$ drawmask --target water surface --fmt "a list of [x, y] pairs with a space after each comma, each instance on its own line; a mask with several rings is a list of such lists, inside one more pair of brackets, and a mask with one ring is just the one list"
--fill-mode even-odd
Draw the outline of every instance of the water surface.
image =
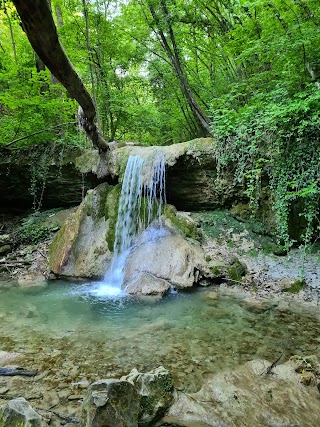
[[53, 381], [79, 381], [84, 379], [90, 382], [98, 378], [116, 377], [128, 372], [134, 367], [144, 372], [162, 364], [172, 372], [176, 386], [188, 391], [197, 391], [207, 375], [226, 368], [232, 368], [246, 361], [256, 358], [265, 358], [272, 361], [284, 350], [289, 354], [319, 354], [320, 322], [300, 309], [290, 312], [274, 304], [264, 306], [261, 310], [254, 308], [235, 297], [220, 295], [215, 301], [205, 298], [207, 290], [171, 294], [160, 300], [143, 300], [131, 297], [108, 298], [97, 293], [98, 284], [76, 284], [68, 282], [56, 281], [43, 288], [25, 290], [18, 288], [3, 289], [0, 293], [0, 350], [24, 352], [23, 364], [30, 368], [49, 369]]

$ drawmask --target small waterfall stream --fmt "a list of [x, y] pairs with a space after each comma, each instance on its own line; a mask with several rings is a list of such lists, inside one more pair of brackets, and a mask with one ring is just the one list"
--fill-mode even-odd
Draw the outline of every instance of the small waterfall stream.
[[124, 277], [124, 269], [126, 260], [137, 238], [143, 230], [150, 226], [151, 223], [156, 222], [156, 227], [161, 229], [161, 216], [166, 203], [165, 184], [165, 163], [163, 153], [159, 152], [153, 159], [147, 158], [147, 159], [137, 156], [129, 156], [123, 180], [119, 204], [115, 235], [114, 253], [110, 268], [108, 270], [101, 285], [96, 293], [99, 295], [116, 296], [123, 293], [122, 288]]

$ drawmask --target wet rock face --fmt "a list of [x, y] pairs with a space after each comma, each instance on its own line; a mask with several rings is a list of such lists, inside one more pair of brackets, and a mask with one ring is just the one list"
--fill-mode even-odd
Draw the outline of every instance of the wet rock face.
[[17, 399], [10, 400], [7, 404], [0, 408], [0, 423], [1, 427], [47, 427], [47, 425], [40, 415], [36, 412], [24, 398], [15, 398]]
[[139, 400], [139, 396], [134, 386], [130, 382], [123, 380], [111, 380], [101, 380], [94, 383], [90, 386], [85, 396], [83, 404], [83, 427], [138, 427]]
[[190, 155], [181, 156], [173, 166], [167, 169], [167, 198], [169, 203], [171, 203], [181, 210], [218, 209], [224, 207], [229, 208], [236, 201], [245, 200], [241, 186], [236, 186], [233, 181], [233, 177], [231, 172], [225, 171], [223, 178], [217, 176], [217, 164], [213, 155], [199, 154], [199, 158], [194, 158]]
[[[213, 426], [222, 425], [226, 427], [251, 426], [259, 427], [272, 426], [315, 426], [320, 424], [319, 405], [319, 393], [315, 383], [312, 379], [311, 371], [307, 375], [297, 372], [298, 360], [290, 360], [283, 364], [278, 365], [272, 368], [272, 374], [268, 373], [271, 363], [263, 360], [254, 360], [244, 364], [233, 371], [227, 371], [216, 374], [209, 378], [200, 391], [190, 396], [178, 392], [176, 401], [171, 407], [165, 420], [175, 422], [179, 425], [190, 425], [195, 426], [200, 425]], [[205, 405], [201, 402], [213, 402]]]

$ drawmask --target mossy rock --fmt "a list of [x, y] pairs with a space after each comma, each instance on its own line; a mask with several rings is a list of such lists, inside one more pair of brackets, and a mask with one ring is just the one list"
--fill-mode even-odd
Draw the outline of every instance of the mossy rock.
[[108, 230], [108, 222], [105, 217], [105, 208], [109, 194], [115, 189], [106, 183], [102, 183], [93, 190], [88, 191], [87, 195], [76, 211], [70, 214], [62, 225], [52, 242], [49, 249], [50, 267], [55, 274], [72, 277], [91, 277], [89, 278], [101, 277], [104, 273], [111, 256], [105, 237]]
[[300, 278], [296, 280], [295, 280], [291, 287], [288, 288], [283, 291], [283, 292], [294, 293], [292, 294], [298, 293], [307, 286], [305, 279]]
[[233, 281], [238, 282], [242, 282], [242, 278], [247, 272], [247, 267], [237, 259], [235, 259], [233, 263], [231, 265], [228, 270], [228, 277]]
[[97, 173], [97, 167], [99, 159], [99, 154], [98, 150], [90, 150], [88, 149], [83, 152], [80, 156], [75, 159], [75, 165], [78, 170], [82, 173], [88, 173], [90, 172]]
[[200, 241], [202, 240], [202, 236], [197, 228], [196, 223], [190, 218], [186, 215], [177, 211], [175, 207], [171, 205], [166, 205], [164, 213], [165, 217], [170, 220], [172, 224], [179, 233], [185, 237], [193, 239]]
[[223, 266], [219, 266], [215, 265], [216, 266], [210, 266], [209, 268], [211, 273], [210, 276], [211, 278], [216, 279], [222, 278], [224, 277], [226, 272], [224, 271], [226, 270]]
[[105, 215], [105, 219], [108, 220], [108, 228], [105, 237], [110, 251], [113, 252], [114, 248], [116, 228], [117, 217], [118, 213], [119, 203], [121, 191], [121, 185], [117, 184], [107, 195], [106, 197], [104, 209]]
[[92, 216], [94, 220], [102, 218], [105, 214], [105, 207], [108, 194], [115, 188], [106, 183], [99, 184], [95, 189], [88, 191], [83, 203], [85, 212], [87, 216]]
[[85, 214], [84, 208], [84, 204], [81, 204], [78, 209], [67, 218], [54, 238], [49, 248], [49, 253], [50, 269], [55, 273], [60, 274], [64, 265], [68, 262], [69, 258], [70, 258], [73, 247], [78, 235], [82, 219]]
[[161, 366], [147, 373], [141, 373], [134, 369], [124, 378], [134, 385], [140, 397], [139, 424], [142, 427], [152, 425], [157, 420], [161, 418], [173, 402], [174, 398], [173, 394], [174, 388], [171, 373], [162, 366]]

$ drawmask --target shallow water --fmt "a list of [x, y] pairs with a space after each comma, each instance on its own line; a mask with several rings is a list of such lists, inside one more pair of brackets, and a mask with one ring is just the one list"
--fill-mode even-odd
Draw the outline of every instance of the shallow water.
[[173, 373], [175, 385], [187, 391], [196, 391], [202, 384], [206, 375], [227, 368], [232, 368], [248, 360], [256, 358], [265, 358], [273, 362], [284, 350], [289, 358], [291, 354], [315, 354], [320, 356], [320, 322], [310, 315], [306, 315], [299, 309], [294, 312], [289, 312], [272, 303], [257, 310], [236, 297], [221, 295], [215, 300], [205, 299], [207, 290], [200, 290], [187, 293], [171, 294], [160, 300], [141, 300], [131, 297], [109, 299], [96, 293], [97, 284], [76, 284], [61, 281], [50, 283], [46, 288], [25, 290], [17, 288], [3, 289], [0, 293], [0, 350], [24, 352], [23, 366], [50, 371], [52, 387], [62, 381], [75, 382], [85, 379], [90, 382], [98, 378], [117, 377], [130, 371], [134, 367], [144, 372], [162, 364]]

